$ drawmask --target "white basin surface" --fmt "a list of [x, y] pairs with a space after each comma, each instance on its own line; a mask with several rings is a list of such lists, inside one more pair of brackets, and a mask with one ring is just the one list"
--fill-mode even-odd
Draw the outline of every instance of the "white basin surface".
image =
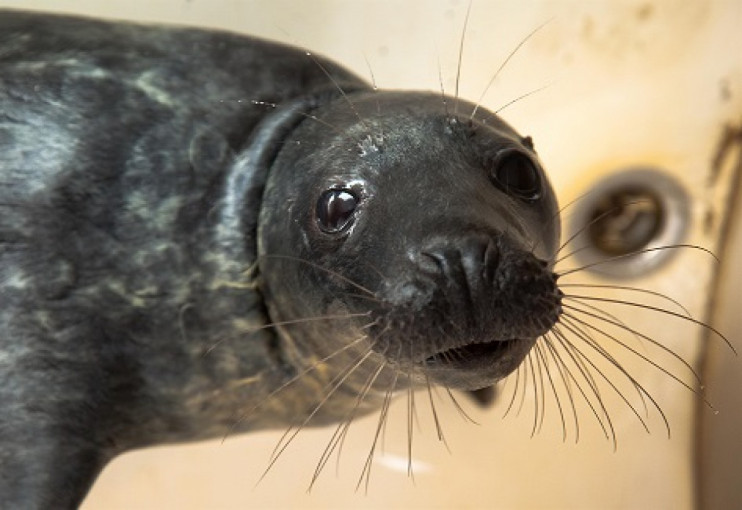
[[[546, 381], [535, 397], [531, 388], [504, 419], [516, 381], [506, 381], [495, 409], [479, 410], [464, 397], [457, 398], [477, 425], [462, 417], [444, 391], [436, 404], [447, 445], [439, 442], [426, 392], [415, 396], [419, 416], [412, 446], [413, 481], [408, 475], [407, 397], [401, 395], [391, 408], [382, 453], [375, 458], [368, 488], [355, 489], [377, 427], [378, 416], [368, 416], [352, 426], [336, 467], [334, 459], [309, 492], [311, 476], [335, 427], [303, 431], [261, 481], [282, 431], [269, 431], [195, 444], [151, 448], [122, 455], [104, 470], [82, 507], [87, 510], [138, 508], [447, 508], [692, 509], [702, 500], [714, 509], [742, 499], [739, 488], [742, 440], [731, 450], [729, 435], [742, 426], [739, 376], [742, 365], [723, 340], [693, 323], [651, 310], [618, 305], [607, 308], [616, 317], [667, 347], [704, 376], [712, 409], [679, 381], [606, 338], [600, 338], [659, 404], [670, 425], [670, 438], [660, 413], [646, 399], [647, 411], [630, 383], [596, 355], [596, 366], [622, 389], [650, 430], [596, 372], [617, 442], [615, 448], [587, 405], [577, 398], [578, 428], [568, 410], [564, 431], [555, 399]], [[724, 157], [716, 159], [725, 128], [738, 129], [742, 120], [742, 0], [672, 1], [515, 2], [474, 0], [465, 34], [460, 79], [460, 96], [477, 102], [497, 69], [518, 48], [482, 100], [485, 107], [498, 111], [523, 134], [531, 135], [563, 205], [578, 200], [606, 177], [634, 167], [656, 167], [674, 179], [688, 195], [686, 244], [699, 245], [724, 257], [721, 263], [701, 250], [681, 249], [649, 274], [616, 280], [583, 271], [564, 281], [603, 285], [640, 286], [678, 299], [696, 320], [713, 321], [742, 353], [742, 330], [738, 310], [740, 272], [729, 262], [742, 259], [742, 235], [736, 233], [736, 251], [725, 250], [732, 199], [739, 166], [741, 141], [731, 143]], [[102, 2], [91, 0], [0, 0], [0, 7], [29, 8], [102, 17], [222, 28], [300, 45], [342, 63], [382, 87], [454, 92], [462, 30], [468, 6], [465, 0], [352, 1], [332, 0], [177, 0]], [[639, 337], [613, 328], [612, 333], [695, 390], [698, 384], [683, 364]], [[623, 290], [597, 289], [593, 295], [637, 301], [678, 311], [669, 301]], [[570, 232], [575, 220], [568, 206], [563, 215], [564, 233]], [[719, 306], [710, 307], [719, 287]], [[570, 258], [563, 263], [565, 268], [579, 264]]]

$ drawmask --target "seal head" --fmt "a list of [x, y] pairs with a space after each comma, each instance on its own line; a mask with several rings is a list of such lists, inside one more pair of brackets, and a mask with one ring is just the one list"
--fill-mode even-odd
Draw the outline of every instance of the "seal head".
[[[272, 321], [281, 324], [282, 351], [300, 361], [334, 358], [339, 366], [367, 384], [373, 374], [375, 384], [398, 387], [400, 373], [412, 384], [435, 382], [454, 388], [473, 390], [490, 386], [517, 368], [538, 338], [554, 326], [561, 312], [561, 298], [552, 269], [560, 231], [556, 197], [528, 138], [523, 138], [497, 116], [481, 110], [476, 119], [470, 118], [473, 104], [425, 93], [397, 92], [365, 92], [318, 107], [296, 128], [277, 155], [271, 167], [261, 207], [258, 238], [261, 285]], [[447, 111], [455, 102], [457, 114]]]

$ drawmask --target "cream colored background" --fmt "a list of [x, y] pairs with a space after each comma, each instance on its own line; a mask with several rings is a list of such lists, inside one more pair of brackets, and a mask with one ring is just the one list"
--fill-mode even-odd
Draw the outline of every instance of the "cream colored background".
[[[488, 412], [470, 411], [480, 425], [467, 424], [444, 398], [439, 405], [450, 453], [437, 441], [431, 417], [420, 394], [420, 429], [415, 432], [414, 451], [415, 481], [406, 478], [406, 403], [401, 399], [392, 410], [383, 455], [375, 462], [368, 494], [353, 491], [377, 423], [372, 416], [354, 426], [343, 453], [338, 476], [333, 463], [308, 495], [306, 490], [317, 460], [333, 429], [303, 432], [263, 481], [256, 484], [281, 433], [266, 432], [195, 445], [157, 448], [123, 455], [107, 468], [82, 507], [88, 510], [132, 508], [541, 508], [692, 508], [698, 486], [694, 477], [697, 430], [696, 397], [667, 377], [638, 362], [630, 369], [661, 403], [671, 422], [673, 438], [668, 440], [656, 412], [650, 419], [650, 436], [619, 401], [609, 402], [619, 442], [615, 453], [587, 412], [581, 418], [580, 440], [563, 442], [556, 408], [550, 402], [542, 432], [531, 439], [532, 403], [527, 401], [521, 416], [502, 419], [503, 407]], [[474, 0], [462, 63], [461, 96], [477, 100], [493, 72], [531, 30], [548, 20], [552, 21], [521, 48], [483, 101], [492, 110], [525, 93], [548, 86], [502, 112], [521, 132], [532, 135], [563, 203], [585, 192], [602, 176], [635, 164], [657, 165], [671, 172], [692, 194], [691, 232], [688, 240], [718, 251], [733, 165], [730, 157], [716, 186], [707, 185], [710, 165], [723, 125], [742, 121], [742, 1], [645, 1], [500, 2]], [[446, 92], [453, 93], [459, 40], [467, 6], [465, 1], [258, 1], [220, 0], [100, 1], [0, 0], [0, 6], [39, 8], [126, 19], [164, 21], [228, 29], [293, 42], [336, 59], [367, 77], [371, 68], [379, 87], [440, 89], [439, 69]], [[705, 319], [716, 265], [709, 257], [687, 251], [640, 283], [680, 299], [699, 318]], [[660, 339], [695, 365], [704, 346], [699, 329], [658, 318], [655, 314], [630, 311], [621, 317]], [[736, 390], [719, 383], [717, 400], [731, 403], [717, 415], [704, 408], [698, 413], [710, 426], [733, 431]], [[739, 466], [726, 467], [711, 488], [721, 509], [739, 497]], [[739, 343], [738, 293], [731, 287], [727, 315], [719, 308], [727, 333]], [[737, 436], [720, 440], [712, 433], [722, 453]], [[740, 362], [732, 362], [725, 370], [733, 376], [739, 375]], [[720, 350], [715, 359], [730, 360], [729, 350]]]

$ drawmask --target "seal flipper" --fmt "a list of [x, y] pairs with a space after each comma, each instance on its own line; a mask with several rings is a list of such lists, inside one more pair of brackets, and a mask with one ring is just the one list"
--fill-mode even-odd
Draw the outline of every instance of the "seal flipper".
[[[106, 443], [105, 423], [120, 421], [118, 416], [100, 407], [101, 396], [109, 393], [110, 387], [91, 359], [80, 353], [73, 359], [49, 355], [50, 346], [64, 341], [62, 333], [52, 337], [43, 337], [32, 332], [27, 310], [6, 304], [12, 298], [8, 293], [0, 295], [9, 314], [0, 317], [0, 331], [14, 331], [15, 337], [9, 342], [5, 336], [0, 342], [0, 400], [3, 406], [0, 415], [0, 481], [1, 508], [47, 508], [72, 509], [80, 505], [93, 481], [113, 453], [113, 446]], [[22, 385], [12, 378], [17, 373], [23, 373]], [[87, 345], [85, 351], [98, 353]], [[58, 323], [55, 316], [49, 322]]]
[[496, 399], [498, 393], [495, 386], [488, 386], [483, 388], [475, 390], [470, 390], [466, 392], [469, 397], [481, 408], [487, 408], [492, 407]]

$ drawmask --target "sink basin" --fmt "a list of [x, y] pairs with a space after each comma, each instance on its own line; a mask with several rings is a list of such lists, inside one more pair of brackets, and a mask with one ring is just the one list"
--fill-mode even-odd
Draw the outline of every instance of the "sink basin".
[[[742, 507], [739, 479], [742, 446], [738, 432], [742, 423], [742, 365], [724, 340], [691, 322], [651, 309], [617, 305], [605, 307], [619, 320], [665, 346], [703, 376], [707, 406], [689, 367], [640, 336], [606, 324], [602, 325], [640, 356], [622, 348], [609, 338], [598, 337], [657, 403], [661, 412], [606, 360], [593, 353], [595, 379], [601, 394], [587, 405], [573, 386], [576, 419], [563, 386], [558, 404], [543, 370], [526, 370], [502, 384], [495, 408], [481, 410], [460, 395], [455, 397], [469, 416], [464, 418], [444, 390], [434, 401], [445, 435], [445, 446], [438, 438], [426, 392], [414, 396], [418, 417], [408, 461], [407, 396], [401, 395], [392, 407], [384, 437], [384, 453], [376, 456], [368, 485], [355, 490], [378, 422], [374, 415], [352, 426], [336, 470], [334, 459], [307, 494], [315, 467], [334, 429], [304, 430], [259, 484], [281, 430], [191, 445], [161, 447], [125, 454], [108, 466], [83, 505], [83, 509], [247, 507], [335, 508], [690, 508], [702, 501], [705, 508]], [[630, 168], [651, 168], [668, 177], [684, 194], [682, 232], [679, 242], [706, 248], [723, 258], [720, 263], [702, 249], [679, 249], [652, 267], [629, 274], [602, 274], [587, 270], [572, 275], [570, 281], [586, 285], [640, 286], [679, 300], [685, 309], [658, 297], [620, 289], [593, 288], [593, 296], [636, 301], [714, 324], [742, 352], [738, 298], [742, 275], [733, 262], [742, 259], [739, 204], [740, 136], [724, 145], [724, 133], [739, 129], [742, 118], [742, 2], [663, 2], [650, 0], [641, 3], [631, 1], [519, 3], [473, 1], [461, 61], [459, 94], [498, 111], [520, 131], [531, 136], [564, 205], [575, 201], [562, 215], [566, 235], [585, 225], [577, 211], [587, 193]], [[0, 0], [0, 6], [61, 10], [100, 16], [226, 28], [301, 45], [341, 62], [384, 87], [455, 91], [459, 45], [467, 4], [460, 1], [258, 1], [254, 2], [165, 0], [112, 3], [88, 1]], [[490, 88], [486, 86], [499, 66], [523, 42]], [[602, 371], [623, 392], [619, 396], [597, 372]], [[564, 260], [564, 269], [581, 264], [577, 255]], [[547, 22], [525, 42], [526, 35]], [[415, 481], [407, 479], [411, 464]]]

